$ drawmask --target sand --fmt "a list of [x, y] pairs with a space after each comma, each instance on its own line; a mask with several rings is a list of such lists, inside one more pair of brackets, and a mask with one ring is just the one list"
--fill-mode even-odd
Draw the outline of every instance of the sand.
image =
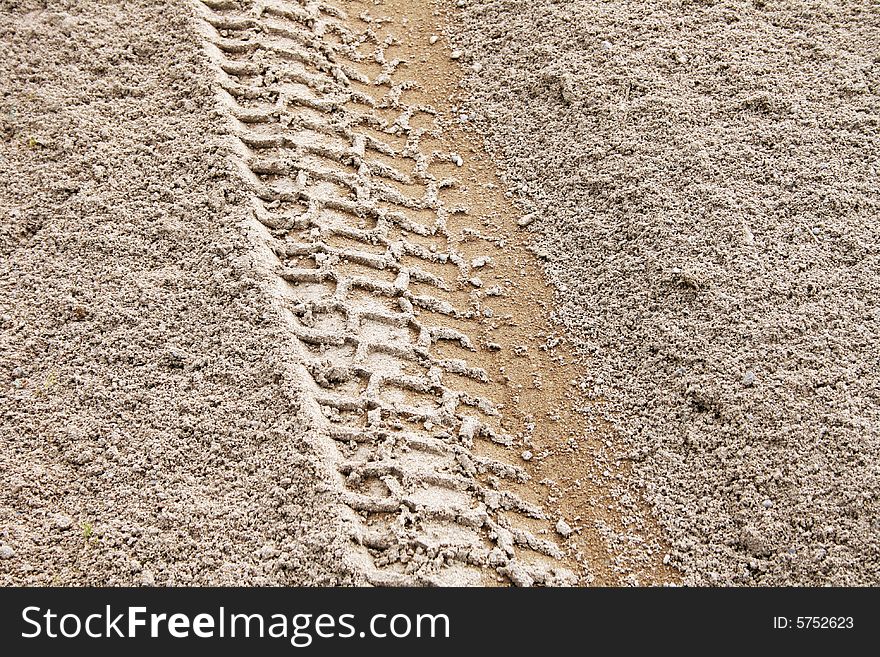
[[[254, 3], [214, 0], [216, 30], [189, 3], [0, 0], [0, 331], [0, 585], [534, 584], [877, 585], [880, 566], [878, 404], [878, 216], [880, 17], [865, 3], [736, 2], [702, 4], [524, 1], [276, 3], [262, 15]], [[310, 137], [292, 153], [274, 150], [291, 124]], [[278, 42], [299, 55], [273, 59]], [[353, 14], [333, 30], [338, 5]], [[265, 52], [235, 45], [264, 42]]]
[[0, 446], [0, 585], [231, 585], [340, 584], [354, 581], [340, 555], [347, 542], [326, 482], [329, 475], [311, 447], [295, 381], [286, 379], [283, 349], [286, 337], [265, 310], [269, 307], [253, 272], [253, 250], [237, 228], [246, 211], [218, 147], [212, 94], [187, 5], [172, 3], [157, 12], [153, 2], [99, 3], [86, 1], [54, 3], [50, 12], [37, 2], [0, 3], [0, 38], [5, 50], [0, 70]]
[[306, 388], [326, 463], [340, 475], [336, 481], [353, 537], [350, 554], [367, 581], [374, 584], [617, 584], [625, 579], [658, 583], [674, 580], [675, 573], [662, 564], [663, 548], [641, 508], [613, 498], [600, 478], [620, 475], [621, 464], [593, 465], [592, 453], [604, 436], [581, 415], [584, 393], [573, 383], [581, 365], [548, 321], [552, 293], [540, 274], [540, 255], [534, 251], [467, 119], [450, 102], [461, 76], [447, 42], [438, 39], [444, 24], [435, 2], [340, 2], [332, 5], [207, 2], [197, 9], [199, 30], [217, 75], [218, 111], [228, 119], [231, 155], [254, 212], [251, 230], [274, 306], [294, 337], [288, 359]]
[[475, 117], [523, 204], [538, 210], [532, 229], [536, 243], [550, 253], [546, 270], [559, 291], [556, 316], [592, 360], [587, 385], [619, 432], [612, 456], [633, 461], [633, 485], [651, 505], [674, 548], [667, 559], [684, 573], [684, 582], [699, 585], [877, 585], [880, 571], [878, 441], [880, 237], [878, 222], [880, 17], [867, 3], [717, 2], [575, 3], [492, 0], [466, 3], [455, 11], [454, 40], [469, 68], [467, 112]]

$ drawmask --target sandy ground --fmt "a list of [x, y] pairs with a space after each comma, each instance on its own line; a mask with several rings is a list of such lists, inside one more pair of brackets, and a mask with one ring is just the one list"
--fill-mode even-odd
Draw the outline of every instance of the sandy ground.
[[511, 0], [467, 1], [457, 14], [454, 35], [470, 73], [468, 114], [475, 115], [524, 205], [538, 210], [534, 238], [550, 254], [546, 269], [559, 289], [557, 315], [593, 362], [588, 385], [620, 432], [614, 454], [633, 461], [634, 478], [673, 543], [670, 559], [692, 584], [879, 584], [880, 562], [878, 439], [880, 241], [878, 180], [880, 83], [880, 14], [866, 2], [562, 2]]
[[[484, 582], [557, 582], [556, 561], [581, 567], [581, 583], [654, 583], [682, 578], [688, 585], [878, 584], [878, 421], [878, 166], [878, 14], [866, 3], [727, 2], [702, 4], [493, 0], [448, 3], [340, 2], [365, 13], [356, 28], [388, 60], [348, 64], [386, 83], [356, 88], [367, 95], [403, 93], [437, 105], [443, 129], [412, 149], [422, 177], [406, 175], [399, 153], [360, 151], [356, 197], [381, 196], [378, 171], [407, 195], [434, 193], [439, 233], [335, 233], [322, 215], [312, 225], [269, 196], [290, 163], [264, 147], [257, 159], [230, 153], [230, 114], [217, 103], [218, 78], [186, 3], [0, 0], [0, 253], [0, 584], [359, 584], [368, 581], [465, 581], [472, 566]], [[505, 409], [496, 428], [512, 434], [508, 448], [475, 437], [471, 420], [428, 413], [412, 429], [379, 394], [364, 408], [331, 401], [398, 372], [415, 378], [418, 368], [394, 362], [383, 369], [311, 366], [300, 353], [334, 354], [332, 333], [315, 349], [294, 336], [319, 310], [295, 297], [318, 289], [306, 261], [339, 282], [353, 264], [334, 255], [350, 247], [395, 261], [410, 242], [424, 245], [417, 266], [440, 272], [436, 253], [455, 251], [467, 276], [442, 299], [464, 309], [451, 324], [480, 343], [472, 352], [428, 341], [435, 383], [439, 360], [461, 354], [490, 375], [488, 383], [451, 376], [420, 391], [477, 391]], [[259, 113], [274, 80], [299, 69], [231, 52], [240, 67], [225, 80], [244, 89], [238, 109]], [[396, 261], [392, 306], [421, 327], [438, 318], [413, 306], [409, 276]], [[325, 135], [344, 134], [364, 109], [334, 100], [334, 83], [310, 82], [336, 114]], [[363, 133], [393, 145], [412, 139], [388, 128], [401, 110], [374, 109]], [[212, 2], [228, 21], [217, 41], [252, 38], [234, 16], [253, 4]], [[429, 207], [393, 193], [408, 217], [423, 221]], [[537, 546], [551, 565], [534, 570], [518, 556]], [[384, 40], [383, 15], [404, 15], [388, 29], [409, 44]], [[280, 134], [277, 113], [253, 124], [265, 134]], [[476, 149], [474, 125], [485, 135], [494, 163]], [[340, 180], [324, 160], [311, 180]], [[541, 263], [557, 291], [554, 304], [538, 273]], [[437, 191], [433, 170], [461, 181]], [[351, 295], [346, 313], [377, 300]], [[420, 89], [404, 89], [403, 74], [423, 80]], [[477, 520], [455, 510], [463, 494]], [[409, 404], [417, 394], [381, 391]], [[377, 580], [357, 568], [369, 561]], [[362, 207], [350, 213], [365, 227]], [[410, 64], [389, 64], [401, 52]]]
[[430, 0], [374, 3], [357, 0], [333, 4], [224, 2], [198, 8], [200, 29], [217, 76], [218, 108], [228, 120], [234, 160], [255, 213], [251, 222], [255, 249], [263, 254], [265, 280], [294, 340], [289, 355], [307, 389], [327, 464], [340, 474], [337, 483], [351, 523], [352, 551], [368, 581], [377, 584], [528, 584], [656, 582], [675, 580], [675, 573], [662, 564], [663, 548], [635, 500], [616, 499], [598, 482], [597, 469], [619, 477], [622, 464], [593, 464], [594, 446], [606, 438], [582, 416], [583, 392], [574, 381], [580, 366], [563, 337], [547, 322], [552, 293], [540, 273], [540, 261], [476, 134], [451, 101], [462, 74], [441, 34], [444, 18]]
[[129, 585], [344, 583], [352, 581], [340, 559], [342, 540], [333, 500], [324, 495], [326, 475], [304, 437], [309, 426], [299, 417], [298, 382], [287, 380], [281, 353], [286, 338], [264, 311], [268, 306], [250, 270], [250, 249], [235, 227], [244, 213], [216, 146], [213, 96], [184, 5], [170, 5], [157, 12], [155, 2], [53, 2], [49, 12], [38, 2], [0, 2], [0, 37], [5, 53], [0, 64], [0, 478], [0, 584]]

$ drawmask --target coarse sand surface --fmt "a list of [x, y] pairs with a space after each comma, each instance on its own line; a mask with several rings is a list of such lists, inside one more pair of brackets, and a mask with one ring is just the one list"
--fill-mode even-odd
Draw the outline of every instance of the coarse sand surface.
[[684, 571], [684, 583], [764, 585], [880, 584], [880, 439], [880, 343], [879, 174], [880, 161], [880, 14], [871, 2], [710, 1], [706, 2], [556, 2], [548, 0], [489, 0], [458, 3], [452, 37], [468, 70], [469, 115], [476, 118], [525, 208], [538, 211], [530, 230], [549, 255], [546, 269], [559, 290], [556, 314], [592, 359], [592, 375], [586, 383], [619, 432], [616, 457], [633, 461], [633, 480], [651, 506], [673, 546], [667, 560]]
[[[606, 477], [618, 500], [642, 499], [659, 527], [666, 563], [692, 585], [877, 585], [880, 581], [880, 338], [880, 180], [880, 15], [870, 2], [466, 0], [435, 5], [449, 13], [451, 42], [463, 74], [458, 111], [481, 132], [526, 220], [520, 220], [556, 289], [554, 317], [566, 328], [565, 342], [589, 359], [588, 373], [573, 383], [592, 398], [590, 426], [610, 420], [616, 431], [589, 456], [630, 474]], [[340, 491], [291, 358], [293, 335], [277, 314], [261, 257], [243, 223], [251, 214], [247, 190], [230, 163], [227, 120], [215, 102], [216, 74], [206, 60], [187, 1], [0, 0], [0, 371], [0, 585], [214, 585], [358, 584]]]
[[286, 337], [270, 314], [251, 262], [251, 248], [238, 229], [245, 207], [218, 143], [213, 94], [186, 3], [78, 1], [0, 3], [0, 251], [0, 585], [214, 585], [339, 584], [353, 581], [341, 559], [345, 545], [336, 508], [300, 412], [296, 381], [289, 378], [283, 355]]

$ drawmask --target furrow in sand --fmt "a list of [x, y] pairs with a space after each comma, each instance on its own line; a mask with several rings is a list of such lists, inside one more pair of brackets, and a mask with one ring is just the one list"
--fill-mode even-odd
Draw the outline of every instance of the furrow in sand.
[[544, 318], [553, 298], [540, 276], [537, 256], [515, 231], [521, 213], [507, 200], [473, 134], [450, 121], [449, 99], [455, 90], [457, 69], [443, 44], [429, 42], [440, 21], [429, 2], [230, 2], [226, 0], [193, 0], [197, 25], [216, 74], [218, 102], [230, 126], [232, 157], [254, 208], [249, 229], [280, 314], [296, 340], [289, 360], [304, 381], [304, 391], [350, 520], [352, 566], [374, 584], [614, 584], [629, 578], [656, 583], [674, 578], [660, 563], [663, 549], [637, 502], [610, 497], [608, 482], [626, 478], [623, 463], [598, 463], [596, 445], [612, 438], [603, 425], [591, 422], [590, 405], [576, 380], [583, 367]]

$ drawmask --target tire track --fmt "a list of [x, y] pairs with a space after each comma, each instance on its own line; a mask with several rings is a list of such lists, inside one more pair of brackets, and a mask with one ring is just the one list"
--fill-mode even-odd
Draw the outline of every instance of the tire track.
[[[466, 206], [456, 204], [462, 155], [435, 147], [442, 127], [433, 105], [410, 100], [420, 85], [405, 76], [405, 62], [390, 55], [395, 40], [379, 36], [380, 22], [361, 14], [366, 30], [354, 29], [342, 9], [320, 1], [235, 2], [231, 0], [193, 0], [206, 50], [218, 73], [218, 96], [234, 135], [235, 163], [252, 201], [257, 233], [276, 286], [279, 305], [299, 348], [292, 357], [302, 374], [315, 421], [327, 443], [326, 457], [338, 473], [339, 495], [350, 511], [355, 566], [373, 585], [488, 584], [502, 578], [517, 585], [570, 585], [589, 578], [588, 559], [566, 546], [529, 487], [530, 475], [524, 466], [511, 463], [509, 448], [523, 441], [507, 431], [502, 411], [509, 397], [492, 353], [510, 346], [493, 343], [485, 324], [493, 315], [489, 300], [516, 310], [515, 288], [482, 283], [504, 250], [468, 222]], [[520, 312], [537, 315], [541, 309], [520, 308]]]
[[[542, 519], [542, 511], [508, 491], [496, 491], [478, 481], [477, 470], [492, 471], [497, 477], [525, 480], [523, 469], [496, 460], [475, 458], [471, 450], [476, 439], [511, 444], [492, 419], [499, 414], [491, 400], [447, 384], [447, 373], [485, 384], [489, 378], [484, 369], [468, 365], [467, 358], [443, 358], [431, 348], [441, 341], [453, 344], [466, 353], [475, 349], [472, 339], [455, 327], [424, 320], [418, 309], [453, 320], [470, 312], [442, 298], [455, 282], [430, 273], [431, 266], [452, 264], [464, 278], [472, 269], [458, 253], [443, 248], [447, 209], [438, 193], [453, 181], [435, 178], [427, 169], [433, 161], [454, 161], [453, 154], [423, 153], [418, 142], [424, 131], [409, 124], [414, 114], [430, 109], [400, 106], [395, 121], [368, 121], [343, 107], [350, 102], [375, 107], [373, 98], [353, 91], [349, 81], [371, 82], [342, 58], [362, 59], [351, 43], [357, 39], [341, 21], [342, 13], [323, 3], [257, 5], [243, 10], [229, 2], [206, 2], [201, 12], [211, 57], [223, 73], [221, 96], [237, 127], [240, 174], [252, 195], [256, 217], [268, 230], [267, 241], [280, 264], [286, 315], [303, 348], [298, 356], [311, 378], [311, 391], [327, 431], [338, 447], [337, 467], [344, 485], [343, 501], [360, 516], [355, 539], [370, 555], [362, 560], [369, 580], [375, 584], [478, 583], [490, 565], [517, 583], [574, 581], [552, 562], [563, 558], [558, 546], [527, 531], [507, 526], [490, 512], [495, 507]], [[402, 150], [359, 130], [360, 126], [407, 137]], [[393, 77], [398, 63], [384, 61], [378, 49], [373, 58], [381, 67], [381, 76]], [[391, 234], [397, 229], [434, 240], [429, 247]], [[435, 217], [432, 225], [410, 219], [409, 211], [430, 211]], [[550, 565], [519, 554], [523, 549], [549, 558]], [[397, 166], [387, 164], [373, 154], [395, 158]], [[391, 83], [392, 97], [408, 85]]]

